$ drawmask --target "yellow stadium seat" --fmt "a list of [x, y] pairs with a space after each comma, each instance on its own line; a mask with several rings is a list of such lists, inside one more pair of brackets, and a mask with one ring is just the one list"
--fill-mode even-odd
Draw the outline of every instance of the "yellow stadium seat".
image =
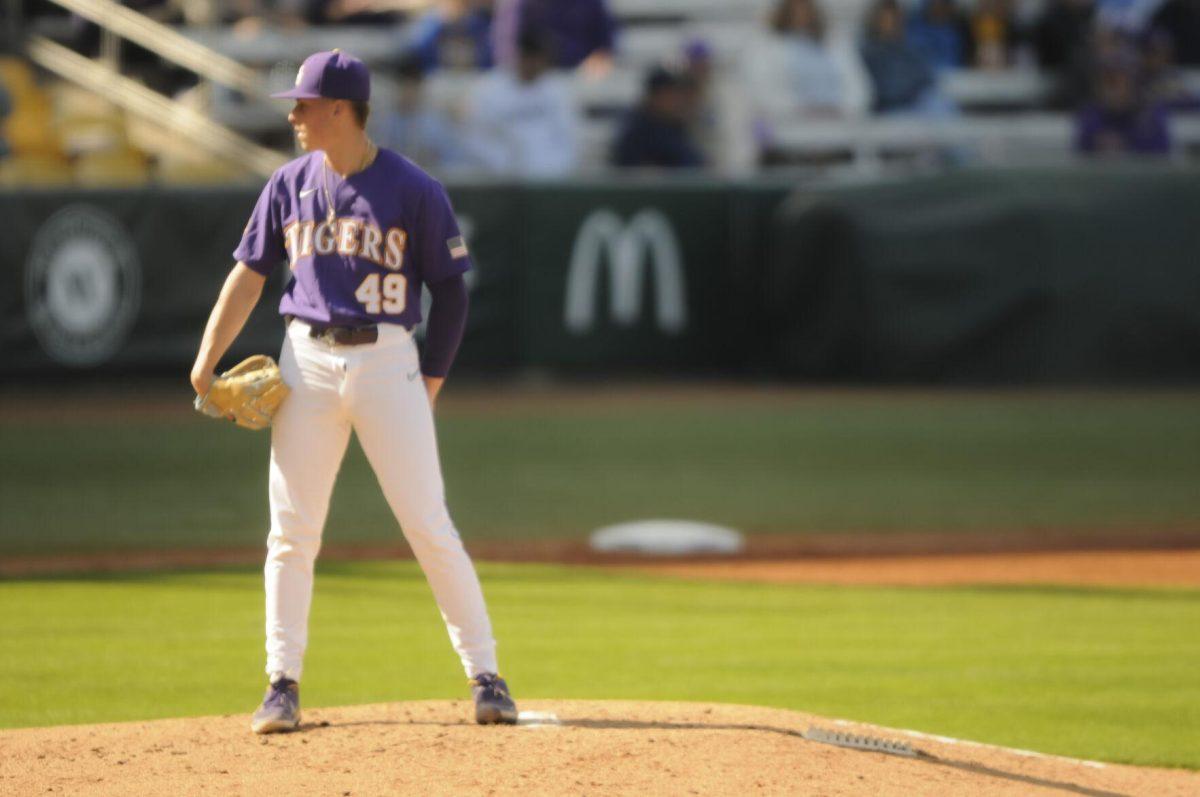
[[193, 140], [167, 127], [160, 121], [149, 120], [130, 114], [126, 120], [126, 130], [131, 147], [152, 155], [159, 161], [191, 162], [209, 160], [207, 153], [198, 147]]
[[128, 149], [129, 141], [125, 116], [121, 110], [103, 97], [71, 85], [59, 85], [49, 92], [52, 99], [57, 134], [63, 148], [69, 154], [76, 155], [91, 152]]
[[215, 185], [244, 182], [247, 174], [238, 168], [220, 161], [204, 161], [169, 159], [159, 161], [155, 174], [158, 181], [165, 184], [184, 185]]
[[15, 155], [45, 156], [52, 159], [62, 155], [54, 129], [52, 107], [46, 93], [37, 85], [33, 68], [26, 62], [15, 57], [0, 58], [0, 78], [10, 95], [13, 107], [11, 115], [5, 120], [3, 134]]
[[63, 120], [71, 118], [109, 118], [117, 113], [115, 106], [101, 95], [66, 81], [59, 81], [47, 87], [46, 91], [52, 102], [56, 117]]
[[19, 101], [29, 94], [38, 92], [35, 76], [31, 66], [24, 60], [13, 57], [0, 57], [0, 80], [4, 85], [15, 101]]
[[110, 102], [91, 92], [63, 82], [59, 82], [29, 97], [23, 112], [21, 145], [14, 145], [14, 149], [32, 150], [36, 141], [37, 151], [54, 152], [76, 155], [90, 152], [120, 150], [129, 148], [124, 113]]
[[117, 151], [127, 149], [128, 141], [123, 120], [118, 116], [108, 118], [84, 117], [70, 118], [60, 121], [57, 132], [63, 150], [72, 155], [80, 155], [88, 153]]
[[145, 157], [140, 153], [127, 149], [113, 151], [88, 153], [79, 157], [75, 165], [75, 179], [78, 185], [90, 187], [130, 186], [141, 185], [149, 180], [149, 171]]
[[45, 96], [37, 90], [25, 93], [21, 98], [14, 97], [12, 114], [7, 118], [4, 128], [4, 135], [14, 153], [20, 154], [56, 156], [62, 153], [54, 128], [51, 107]]
[[45, 187], [69, 185], [73, 182], [74, 176], [70, 163], [65, 158], [41, 155], [20, 155], [0, 161], [0, 187], [12, 188], [25, 187]]

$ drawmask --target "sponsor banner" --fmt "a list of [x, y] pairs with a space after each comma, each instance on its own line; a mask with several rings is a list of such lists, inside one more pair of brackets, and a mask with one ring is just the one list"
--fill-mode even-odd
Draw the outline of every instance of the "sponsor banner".
[[[1, 280], [0, 373], [52, 372], [81, 373], [104, 369], [131, 370], [157, 369], [186, 371], [198, 344], [207, 315], [231, 266], [230, 255], [256, 197], [245, 191], [137, 191], [97, 191], [0, 193], [0, 211], [15, 221], [0, 241]], [[278, 302], [281, 287], [277, 279], [268, 285], [266, 295], [231, 354], [277, 348], [282, 334], [268, 309]]]
[[[647, 373], [762, 374], [825, 381], [1004, 383], [1059, 382], [1189, 383], [1200, 379], [1200, 279], [1194, 266], [1198, 191], [1195, 170], [1093, 168], [970, 172], [872, 184], [795, 187], [785, 183], [621, 182], [450, 185], [463, 234], [444, 241], [448, 251], [471, 256], [471, 312], [456, 372], [532, 369], [565, 374]], [[0, 381], [23, 375], [152, 372], [186, 376], [210, 309], [232, 264], [231, 257], [256, 198], [256, 189], [154, 189], [0, 192], [5, 234], [0, 237]], [[276, 308], [289, 271], [280, 267], [227, 360], [279, 349], [283, 331]]]
[[132, 237], [120, 220], [99, 206], [79, 202], [60, 209], [37, 229], [25, 266], [24, 298], [28, 322], [42, 349], [53, 359], [67, 366], [87, 367], [102, 364], [113, 358], [125, 343], [140, 308], [142, 270]]
[[[450, 187], [449, 191], [462, 236], [446, 242], [449, 249], [465, 249], [473, 266], [465, 277], [470, 294], [470, 306], [466, 333], [454, 366], [456, 373], [493, 371], [515, 368], [519, 363], [516, 286], [520, 241], [516, 231], [521, 230], [520, 203], [511, 200], [517, 190], [512, 187], [491, 185], [484, 187], [466, 186]], [[423, 318], [428, 318], [429, 296], [426, 289], [423, 299]], [[418, 331], [418, 341], [423, 340], [423, 325]]]
[[[463, 236], [445, 242], [452, 251], [468, 251], [474, 267], [467, 277], [472, 299], [467, 334], [456, 367], [462, 373], [522, 368], [711, 370], [735, 368], [744, 354], [753, 316], [746, 304], [745, 261], [734, 256], [730, 227], [735, 193], [727, 187], [521, 186], [490, 184], [449, 186]], [[13, 222], [9, 235], [0, 240], [0, 378], [22, 373], [187, 372], [209, 313], [232, 264], [231, 256], [258, 194], [252, 188], [50, 192], [0, 194], [0, 208]], [[265, 295], [225, 360], [227, 364], [255, 352], [277, 353], [283, 336], [276, 308], [289, 271], [281, 267], [271, 276]]]
[[572, 370], [602, 365], [616, 369], [670, 368], [692, 370], [727, 369], [737, 366], [743, 353], [748, 308], [740, 301], [730, 233], [730, 192], [712, 187], [642, 188], [592, 185], [547, 188], [526, 194], [525, 255], [521, 281], [521, 349], [529, 365]]
[[[0, 193], [0, 210], [14, 223], [0, 244], [0, 378], [19, 374], [88, 373], [111, 371], [178, 372], [185, 379], [213, 304], [233, 263], [231, 258], [258, 194], [253, 188], [215, 189]], [[464, 188], [453, 192], [464, 235], [452, 245], [469, 250], [475, 269], [467, 276], [473, 299], [467, 335], [459, 360], [460, 366], [482, 370], [512, 367], [517, 361], [513, 270], [517, 205], [496, 199], [505, 192], [490, 186], [486, 189]], [[262, 299], [225, 360], [226, 365], [252, 353], [278, 354], [284, 331], [276, 308], [290, 272], [281, 265], [270, 277]]]

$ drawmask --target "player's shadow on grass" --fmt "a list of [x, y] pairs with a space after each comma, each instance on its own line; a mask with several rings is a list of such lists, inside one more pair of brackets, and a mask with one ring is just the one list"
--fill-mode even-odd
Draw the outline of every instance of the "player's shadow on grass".
[[[802, 732], [791, 729], [757, 724], [713, 724], [617, 719], [598, 719], [577, 718], [559, 720], [559, 726], [601, 730], [733, 730], [774, 733], [809, 741]], [[1024, 784], [1063, 791], [1088, 797], [1130, 797], [1123, 793], [1091, 788], [1072, 783], [1041, 778], [1003, 770], [972, 762], [944, 758], [918, 751], [917, 757], [908, 759]], [[474, 726], [470, 721], [449, 722], [414, 718], [407, 720], [367, 720], [347, 722], [322, 722], [301, 725], [299, 731], [306, 732], [345, 727], [391, 725], [425, 725], [443, 727]], [[869, 751], [852, 751], [870, 755]]]

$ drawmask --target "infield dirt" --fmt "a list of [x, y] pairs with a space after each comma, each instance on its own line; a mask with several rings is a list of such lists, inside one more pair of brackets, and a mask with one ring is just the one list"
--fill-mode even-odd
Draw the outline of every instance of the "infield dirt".
[[[144, 795], [218, 793], [222, 795], [489, 795], [800, 794], [889, 796], [919, 794], [1004, 795], [1073, 794], [1096, 795], [1192, 795], [1200, 793], [1200, 773], [1093, 763], [929, 737], [782, 710], [740, 706], [669, 703], [533, 701], [521, 705], [525, 715], [540, 715], [516, 727], [480, 727], [470, 723], [466, 702], [430, 701], [307, 710], [300, 732], [259, 738], [249, 732], [247, 715], [0, 731], [0, 792], [7, 794]], [[860, 734], [906, 743], [921, 754], [915, 758], [847, 749], [807, 740], [802, 735], [813, 726], [832, 731]]]
[[658, 575], [774, 583], [807, 583], [909, 586], [986, 585], [1084, 585], [1100, 587], [1200, 587], [1200, 550], [1152, 551], [1059, 551], [1008, 553], [829, 557], [816, 559], [788, 558], [773, 561], [755, 560], [661, 562], [636, 565], [636, 569]]

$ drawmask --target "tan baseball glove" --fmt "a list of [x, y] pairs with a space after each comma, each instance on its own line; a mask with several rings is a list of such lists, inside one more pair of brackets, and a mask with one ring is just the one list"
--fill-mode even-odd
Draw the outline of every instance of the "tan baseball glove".
[[274, 415], [290, 391], [282, 379], [278, 365], [270, 356], [256, 354], [215, 378], [206, 396], [197, 396], [194, 402], [195, 409], [210, 417], [229, 420], [244, 428], [259, 430], [269, 427]]

